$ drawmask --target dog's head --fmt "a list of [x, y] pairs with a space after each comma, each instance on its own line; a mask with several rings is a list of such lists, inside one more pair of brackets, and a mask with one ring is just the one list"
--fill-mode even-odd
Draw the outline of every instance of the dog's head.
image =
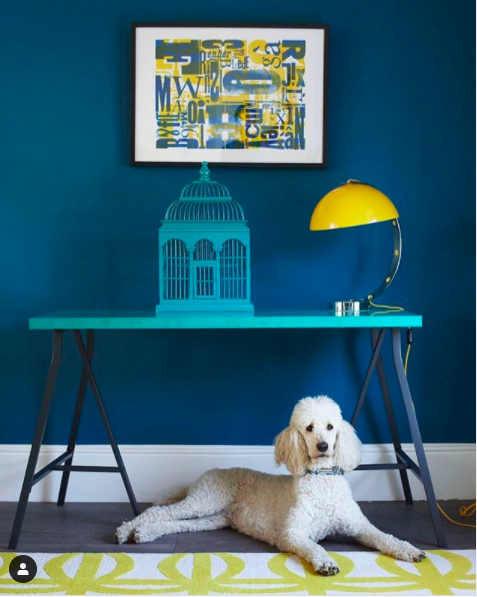
[[277, 464], [285, 464], [290, 473], [299, 476], [303, 475], [307, 469], [312, 470], [323, 467], [337, 466], [346, 471], [352, 470], [359, 465], [361, 458], [361, 443], [351, 425], [343, 420], [340, 408], [333, 400], [326, 396], [320, 396], [315, 398], [310, 397], [300, 400], [293, 410], [289, 426], [278, 435], [275, 440], [275, 459]]

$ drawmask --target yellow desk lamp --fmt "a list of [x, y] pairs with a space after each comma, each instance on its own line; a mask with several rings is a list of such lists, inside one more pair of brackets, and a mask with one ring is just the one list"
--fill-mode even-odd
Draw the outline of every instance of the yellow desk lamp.
[[401, 232], [398, 219], [399, 213], [394, 205], [387, 196], [374, 187], [356, 180], [348, 180], [346, 184], [336, 188], [323, 197], [315, 207], [310, 224], [310, 230], [315, 231], [359, 226], [392, 220], [394, 231], [394, 241], [393, 256], [390, 271], [376, 291], [368, 294], [366, 298], [358, 300], [336, 301], [330, 306], [338, 314], [359, 314], [360, 311], [369, 309], [373, 300], [387, 289], [395, 277], [401, 260], [402, 244]]

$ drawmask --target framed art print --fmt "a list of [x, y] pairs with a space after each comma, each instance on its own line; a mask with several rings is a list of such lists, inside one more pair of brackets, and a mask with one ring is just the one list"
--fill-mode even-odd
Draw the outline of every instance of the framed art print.
[[171, 165], [203, 162], [226, 165], [300, 166], [323, 167], [326, 161], [325, 133], [326, 117], [327, 26], [269, 26], [255, 25], [197, 26], [174, 24], [132, 24], [132, 126], [131, 149], [133, 165]]

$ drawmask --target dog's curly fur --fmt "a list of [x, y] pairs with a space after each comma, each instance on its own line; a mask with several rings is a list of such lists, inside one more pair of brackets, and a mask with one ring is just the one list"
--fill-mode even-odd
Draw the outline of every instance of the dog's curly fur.
[[276, 546], [282, 551], [295, 553], [312, 564], [319, 574], [330, 575], [339, 573], [339, 568], [318, 543], [331, 533], [352, 537], [364, 545], [408, 562], [417, 562], [425, 557], [425, 553], [410, 544], [378, 530], [363, 514], [355, 501], [345, 477], [341, 475], [320, 475], [307, 473], [325, 467], [337, 466], [349, 472], [358, 466], [361, 456], [361, 444], [350, 424], [343, 420], [339, 406], [326, 396], [304, 398], [294, 408], [289, 426], [276, 437], [275, 444], [276, 464], [284, 463], [292, 475], [272, 475], [241, 468], [209, 470], [191, 486], [185, 499], [175, 504], [151, 507], [135, 519], [120, 526], [115, 535], [118, 544], [129, 540], [138, 543], [151, 541], [161, 536], [179, 532], [201, 531], [232, 527], [246, 534]]

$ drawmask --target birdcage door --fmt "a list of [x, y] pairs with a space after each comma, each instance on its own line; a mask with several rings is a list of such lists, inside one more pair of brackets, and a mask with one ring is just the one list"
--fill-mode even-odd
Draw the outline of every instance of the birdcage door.
[[194, 251], [193, 278], [193, 293], [195, 299], [217, 299], [217, 267], [216, 254], [212, 243], [207, 240], [199, 240]]
[[215, 264], [200, 263], [195, 265], [194, 270], [195, 274], [194, 293], [194, 298], [199, 299], [214, 299], [217, 297], [216, 286], [216, 269]]

